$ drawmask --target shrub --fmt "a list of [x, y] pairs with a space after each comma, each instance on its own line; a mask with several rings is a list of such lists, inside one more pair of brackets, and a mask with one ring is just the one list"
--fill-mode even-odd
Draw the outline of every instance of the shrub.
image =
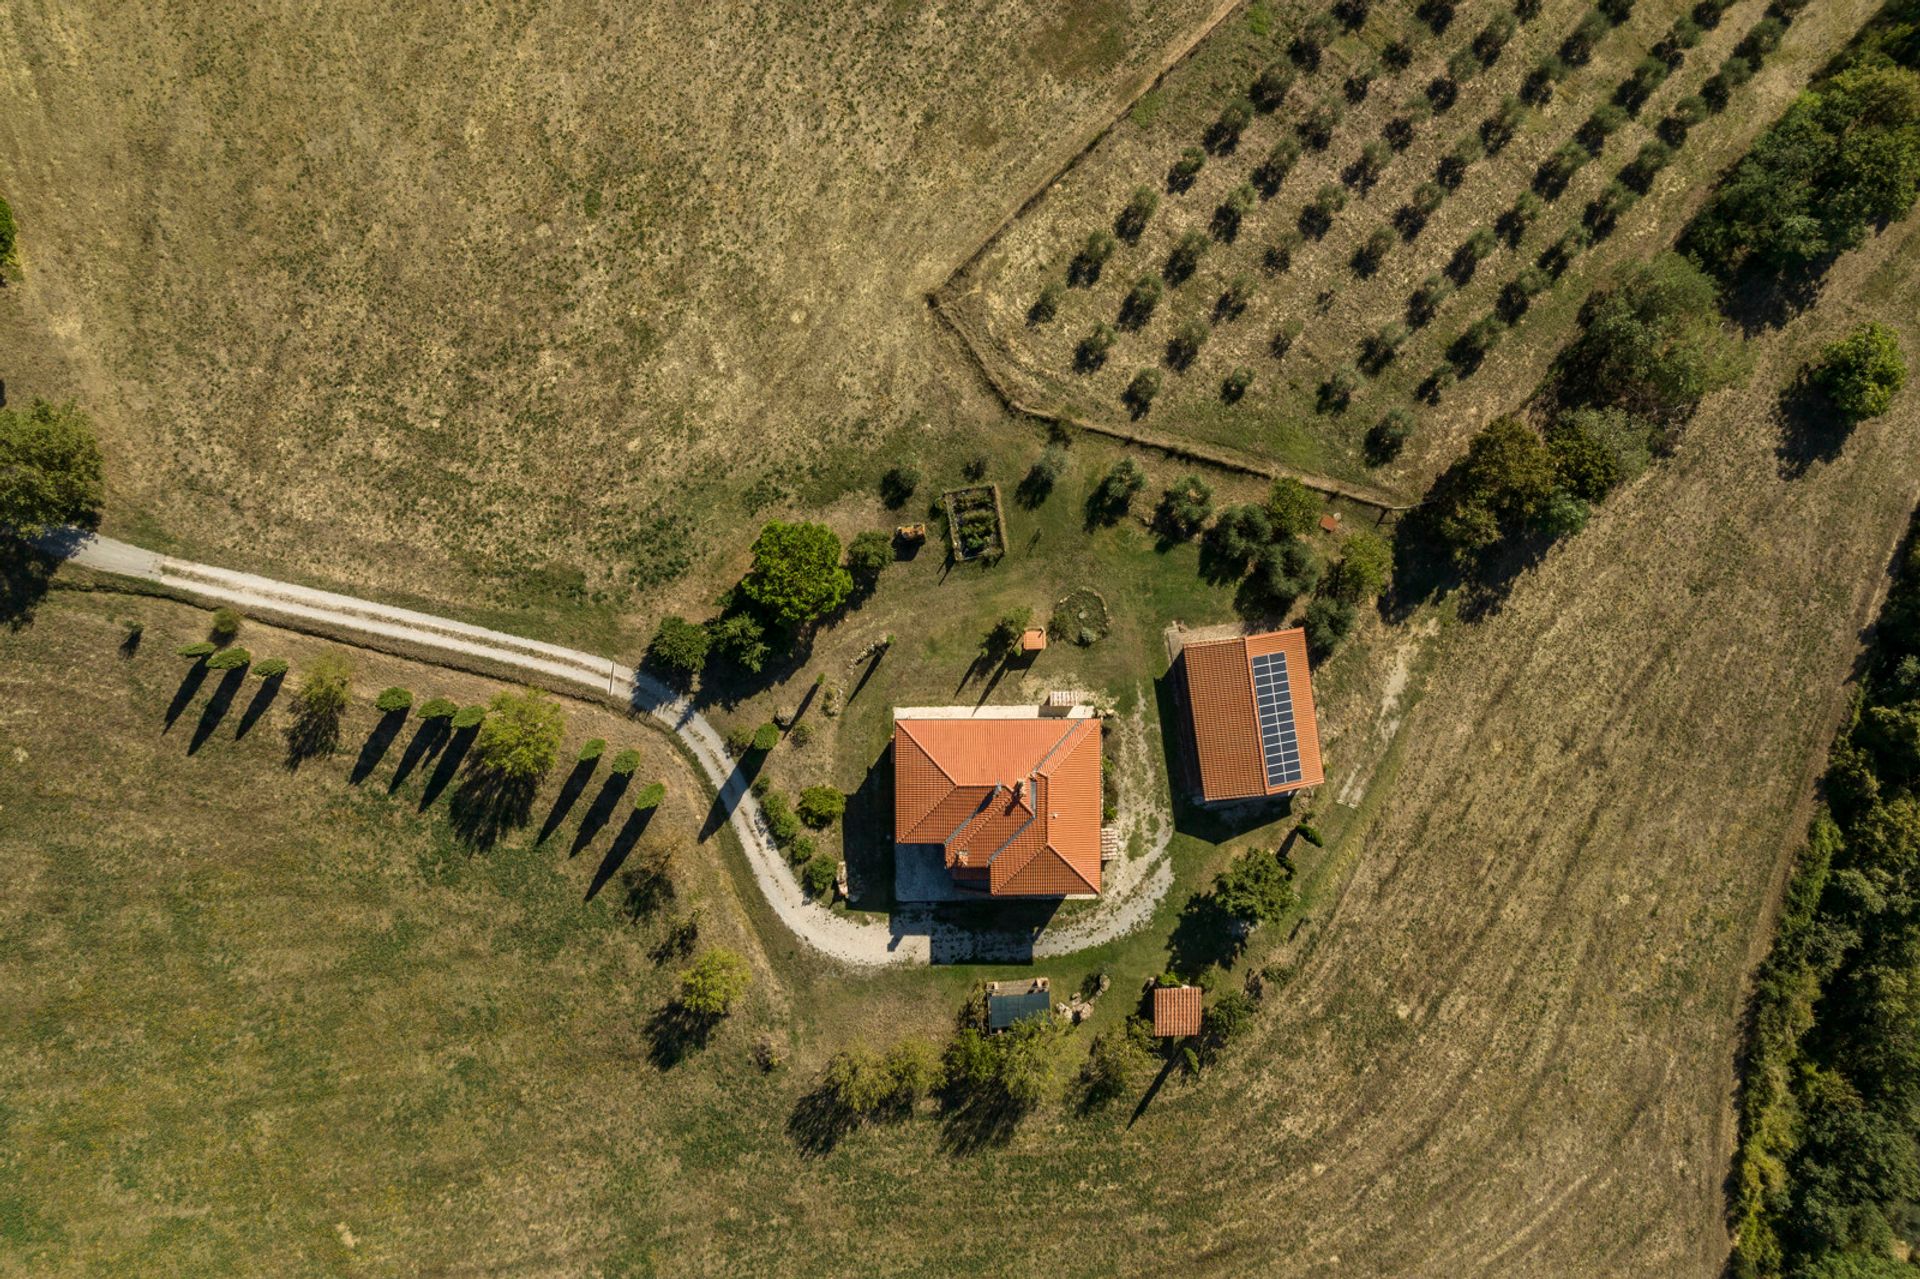
[[1396, 359], [1408, 336], [1406, 325], [1396, 322], [1390, 322], [1363, 339], [1363, 366], [1368, 373], [1377, 373]]
[[1164, 268], [1164, 275], [1170, 281], [1177, 284], [1184, 281], [1193, 274], [1209, 245], [1208, 237], [1199, 231], [1190, 230], [1177, 241], [1170, 253]]
[[1350, 603], [1355, 603], [1378, 596], [1384, 590], [1390, 575], [1392, 560], [1392, 548], [1386, 540], [1373, 532], [1362, 529], [1349, 534], [1342, 543], [1340, 557], [1331, 571], [1329, 584], [1332, 597]]
[[1211, 512], [1211, 487], [1197, 475], [1188, 474], [1164, 491], [1156, 522], [1165, 530], [1175, 536], [1183, 538], [1190, 537], [1205, 523]]
[[242, 615], [235, 609], [228, 606], [214, 610], [211, 623], [211, 635], [218, 642], [225, 644], [230, 643], [239, 632], [242, 624]]
[[1362, 245], [1355, 250], [1352, 263], [1356, 272], [1364, 276], [1371, 276], [1377, 272], [1381, 264], [1397, 242], [1397, 238], [1389, 228], [1381, 227], [1375, 230]]
[[1450, 190], [1457, 189], [1470, 169], [1484, 154], [1484, 145], [1478, 136], [1470, 134], [1461, 138], [1449, 152], [1436, 165], [1436, 177], [1443, 186]]
[[1356, 179], [1362, 186], [1370, 186], [1379, 178], [1391, 160], [1392, 150], [1384, 141], [1374, 140], [1365, 144], [1353, 165], [1353, 172]]
[[1031, 466], [1018, 487], [1018, 496], [1026, 507], [1033, 508], [1045, 502], [1064, 473], [1066, 462], [1065, 451], [1057, 445], [1049, 445]]
[[381, 691], [375, 700], [375, 708], [384, 713], [404, 712], [412, 707], [413, 696], [409, 690], [396, 686], [391, 686]]
[[1139, 329], [1150, 319], [1160, 300], [1162, 293], [1162, 282], [1159, 276], [1152, 273], [1146, 273], [1137, 278], [1122, 301], [1119, 314], [1119, 320], [1122, 326], [1131, 329]]
[[1568, 403], [1598, 407], [1617, 406], [1655, 421], [1672, 422], [1684, 418], [1705, 394], [1731, 380], [1738, 372], [1738, 352], [1722, 325], [1712, 282], [1683, 257], [1669, 253], [1630, 270], [1594, 305], [1589, 326], [1562, 356], [1560, 373]]
[[1531, 192], [1522, 192], [1511, 207], [1496, 219], [1496, 232], [1505, 236], [1510, 244], [1517, 244], [1524, 236], [1526, 232], [1538, 219], [1544, 207], [1539, 197]]
[[763, 753], [770, 751], [779, 743], [779, 730], [777, 725], [771, 721], [767, 721], [759, 726], [755, 731], [752, 744], [754, 750]]
[[1190, 318], [1177, 325], [1168, 344], [1167, 363], [1175, 369], [1182, 371], [1189, 367], [1210, 336], [1210, 328], [1199, 318]]
[[1540, 165], [1535, 178], [1535, 188], [1542, 194], [1557, 198], [1574, 176], [1591, 158], [1591, 151], [1576, 142], [1568, 142], [1559, 147]]
[[1288, 319], [1277, 329], [1269, 344], [1269, 349], [1276, 359], [1284, 358], [1291, 349], [1302, 330], [1301, 322], [1297, 319]]
[[207, 669], [223, 671], [241, 669], [249, 665], [251, 657], [250, 651], [242, 647], [229, 647], [213, 654], [206, 662]]
[[1482, 69], [1482, 63], [1471, 47], [1457, 50], [1450, 56], [1446, 65], [1446, 79], [1454, 85], [1463, 85], [1471, 81]]
[[211, 657], [219, 647], [211, 641], [200, 641], [181, 646], [175, 650], [178, 656], [199, 660]]
[[736, 723], [729, 726], [724, 735], [724, 744], [729, 753], [737, 757], [752, 749], [754, 736], [754, 729], [742, 723]]
[[1299, 218], [1299, 227], [1303, 233], [1316, 239], [1322, 237], [1330, 230], [1335, 215], [1346, 207], [1347, 197], [1344, 189], [1334, 184], [1324, 184], [1316, 193], [1315, 197], [1302, 211]]
[[1263, 256], [1263, 264], [1270, 273], [1277, 274], [1283, 273], [1291, 268], [1293, 254], [1300, 244], [1302, 237], [1298, 231], [1283, 231], [1276, 236], [1266, 249]]
[[1654, 177], [1672, 162], [1673, 149], [1662, 141], [1650, 140], [1642, 146], [1622, 176], [1629, 185], [1642, 192], [1648, 189]]
[[[478, 707], [471, 707], [480, 730], [472, 748], [471, 762], [478, 768], [510, 782], [531, 783], [545, 775], [554, 761], [565, 727], [563, 712], [555, 699], [530, 687], [520, 692], [505, 691], [496, 695], [489, 704], [482, 721]], [[455, 716], [454, 727], [461, 727], [460, 716]]]
[[255, 677], [265, 680], [283, 678], [290, 668], [286, 659], [272, 658], [252, 664], [252, 672]]
[[[1029, 324], [1040, 324], [1049, 323], [1055, 319], [1065, 295], [1065, 288], [1058, 280], [1050, 280], [1042, 287], [1028, 311]], [[889, 501], [889, 505], [895, 506], [905, 503], [903, 497], [900, 502]]]
[[681, 974], [679, 1001], [682, 1007], [696, 1015], [710, 1017], [725, 1016], [745, 993], [751, 983], [751, 970], [745, 959], [731, 950], [716, 948], [706, 952], [695, 964]]
[[615, 754], [610, 763], [610, 774], [616, 777], [629, 777], [636, 771], [641, 759], [641, 753], [635, 748], [625, 748]]
[[421, 706], [419, 715], [422, 720], [449, 720], [454, 717], [459, 708], [455, 702], [443, 697], [433, 697]]
[[1154, 1068], [1154, 1043], [1149, 1022], [1137, 1016], [1128, 1019], [1123, 1027], [1101, 1033], [1090, 1044], [1088, 1059], [1081, 1072], [1081, 1082], [1089, 1107], [1100, 1107], [1140, 1088], [1151, 1075]]
[[1296, 165], [1302, 149], [1300, 141], [1296, 137], [1287, 136], [1276, 142], [1253, 174], [1253, 179], [1260, 189], [1269, 195], [1273, 194]]
[[1245, 215], [1252, 210], [1258, 200], [1253, 186], [1248, 183], [1241, 183], [1231, 190], [1224, 201], [1216, 208], [1212, 222], [1212, 231], [1216, 238], [1229, 243], [1236, 238]]
[[1332, 654], [1352, 628], [1356, 619], [1356, 611], [1354, 605], [1344, 600], [1322, 595], [1311, 601], [1306, 609], [1302, 622], [1308, 647], [1316, 660], [1323, 660]]
[[1613, 24], [1600, 12], [1596, 10], [1588, 13], [1565, 39], [1559, 49], [1559, 57], [1572, 65], [1581, 65], [1589, 61], [1596, 45], [1608, 32]]
[[1324, 498], [1294, 477], [1284, 476], [1273, 481], [1265, 505], [1275, 531], [1283, 537], [1303, 537], [1312, 530], [1324, 508]]
[[62, 525], [91, 523], [104, 496], [101, 461], [88, 416], [70, 403], [58, 405], [35, 399], [25, 411], [0, 408], [0, 527], [28, 540]]
[[1404, 408], [1394, 408], [1369, 430], [1365, 440], [1366, 460], [1373, 465], [1383, 465], [1397, 458], [1413, 431], [1414, 420], [1412, 414]]
[[1507, 95], [1493, 114], [1484, 120], [1480, 128], [1480, 138], [1488, 153], [1497, 154], [1509, 144], [1524, 121], [1527, 109], [1517, 96]]
[[1491, 18], [1475, 37], [1472, 46], [1474, 53], [1484, 65], [1491, 66], [1497, 61], [1517, 29], [1518, 22], [1515, 16], [1509, 13], [1500, 13]]
[[922, 480], [921, 469], [910, 463], [903, 463], [890, 468], [881, 479], [880, 488], [883, 499], [889, 507], [897, 509], [910, 500]]
[[1227, 103], [1208, 131], [1207, 138], [1210, 147], [1219, 153], [1234, 148], [1254, 115], [1254, 105], [1244, 98]]
[[770, 833], [777, 846], [786, 848], [793, 844], [800, 835], [800, 822], [784, 795], [778, 792], [770, 792], [761, 798], [762, 811], [767, 821]]
[[1168, 186], [1175, 191], [1182, 191], [1190, 187], [1204, 166], [1207, 154], [1199, 147], [1187, 147], [1169, 170]]
[[1456, 286], [1444, 276], [1436, 273], [1428, 276], [1410, 297], [1408, 305], [1408, 322], [1415, 327], [1422, 327], [1431, 322], [1440, 309], [1451, 297]]
[[1134, 191], [1116, 219], [1114, 232], [1129, 243], [1137, 242], [1156, 211], [1159, 203], [1159, 194], [1149, 186], [1138, 186]]
[[1136, 417], [1145, 415], [1161, 389], [1161, 377], [1155, 369], [1143, 368], [1137, 371], [1123, 392], [1122, 399]]
[[788, 732], [788, 740], [794, 747], [803, 748], [813, 740], [815, 730], [808, 722], [801, 722], [795, 724]]
[[790, 625], [808, 622], [841, 606], [852, 590], [851, 576], [841, 563], [842, 547], [838, 537], [824, 524], [801, 522], [787, 523], [775, 520], [765, 524], [752, 546], [753, 564], [739, 586], [743, 595], [777, 621]]
[[784, 796], [773, 796], [781, 802], [785, 828], [789, 833], [786, 851], [789, 861], [796, 867], [804, 866], [817, 852], [817, 844], [812, 836], [798, 832], [797, 817], [784, 808]]
[[1216, 316], [1223, 319], [1235, 318], [1243, 312], [1254, 291], [1254, 281], [1252, 277], [1243, 273], [1231, 278], [1216, 303], [1215, 310]]
[[1275, 63], [1262, 70], [1253, 83], [1250, 90], [1251, 101], [1260, 111], [1269, 112], [1277, 110], [1283, 103], [1295, 80], [1295, 76], [1292, 69], [1283, 64]]
[[1358, 371], [1350, 364], [1341, 364], [1321, 383], [1316, 401], [1321, 412], [1342, 412], [1347, 408], [1360, 383]]
[[1413, 46], [1408, 40], [1396, 38], [1390, 41], [1382, 48], [1381, 57], [1384, 64], [1390, 69], [1396, 72], [1404, 71], [1411, 65], [1414, 54]]
[[1578, 130], [1578, 136], [1582, 145], [1595, 154], [1603, 151], [1606, 140], [1628, 124], [1631, 118], [1623, 108], [1613, 103], [1605, 103], [1596, 108]]
[[842, 792], [830, 786], [821, 785], [806, 788], [801, 792], [797, 811], [804, 822], [817, 829], [824, 829], [839, 819], [845, 812], [846, 798]]
[[592, 738], [582, 745], [577, 757], [577, 762], [584, 763], [595, 763], [602, 757], [606, 749], [607, 744], [604, 739]]
[[827, 853], [815, 853], [804, 865], [801, 875], [803, 887], [808, 894], [815, 897], [824, 897], [833, 891], [837, 879], [838, 861]]
[[1254, 378], [1253, 371], [1245, 366], [1235, 366], [1223, 380], [1221, 392], [1222, 399], [1229, 403], [1234, 403], [1243, 398]]
[[1871, 321], [1824, 348], [1812, 378], [1842, 414], [1855, 422], [1884, 414], [1904, 382], [1906, 367], [1895, 330], [1886, 325]]
[[848, 570], [856, 580], [871, 585], [894, 560], [892, 540], [886, 533], [876, 530], [867, 530], [855, 536], [848, 546], [846, 559]]
[[1075, 366], [1082, 371], [1092, 371], [1102, 366], [1117, 339], [1117, 335], [1111, 325], [1098, 321], [1076, 347]]
[[666, 784], [662, 781], [654, 781], [641, 788], [635, 797], [633, 806], [636, 811], [646, 811], [657, 809], [666, 797]]
[[1115, 464], [1103, 478], [1094, 495], [1097, 508], [1109, 519], [1116, 519], [1128, 509], [1133, 498], [1144, 488], [1147, 478], [1143, 469], [1132, 458], [1123, 458]]

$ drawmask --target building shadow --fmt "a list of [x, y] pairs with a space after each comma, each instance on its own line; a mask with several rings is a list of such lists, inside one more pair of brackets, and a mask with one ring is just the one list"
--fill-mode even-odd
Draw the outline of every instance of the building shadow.
[[202, 711], [188, 746], [187, 755], [194, 755], [213, 734], [229, 709], [246, 677], [246, 668], [235, 668], [224, 672]]
[[1169, 1055], [1158, 1074], [1143, 1095], [1127, 1122], [1129, 1129], [1143, 1116], [1159, 1092], [1173, 1073], [1180, 1061], [1176, 1055]]
[[883, 912], [895, 906], [893, 820], [893, 749], [890, 741], [854, 791], [848, 794], [842, 821], [842, 846], [848, 874], [849, 907]]
[[432, 772], [428, 777], [417, 807], [418, 811], [424, 811], [433, 804], [455, 777], [477, 734], [477, 727], [450, 730], [451, 735], [442, 751]]
[[[846, 704], [850, 705], [874, 675], [889, 649], [881, 647], [872, 655], [847, 697]], [[807, 699], [811, 700], [812, 692], [810, 688]]]
[[582, 900], [591, 901], [620, 869], [649, 825], [656, 810], [650, 809], [643, 811], [630, 811], [627, 818], [613, 840], [591, 880]]
[[277, 674], [265, 678], [249, 702], [237, 724], [234, 736], [236, 740], [241, 740], [255, 726], [277, 697], [284, 683], [284, 676]]
[[349, 785], [359, 785], [371, 774], [381, 761], [401, 730], [408, 715], [404, 709], [384, 713], [366, 740], [349, 775]]
[[575, 856], [588, 846], [610, 819], [616, 807], [629, 786], [631, 776], [623, 774], [611, 775], [604, 781], [600, 791], [583, 817], [569, 851], [569, 856]]
[[203, 685], [208, 675], [205, 658], [195, 660], [184, 675], [165, 713], [163, 735], [170, 730]]
[[449, 735], [449, 729], [444, 719], [436, 718], [421, 721], [409, 742], [389, 783], [388, 794], [392, 795], [423, 761], [433, 758], [444, 745]]
[[564, 783], [561, 790], [549, 812], [536, 839], [536, 844], [544, 843], [562, 823], [585, 788], [597, 766], [598, 759], [577, 761]]

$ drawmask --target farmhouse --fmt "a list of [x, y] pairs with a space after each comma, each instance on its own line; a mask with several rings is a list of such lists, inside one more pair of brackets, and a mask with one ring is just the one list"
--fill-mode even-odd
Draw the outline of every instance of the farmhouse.
[[943, 867], [954, 897], [982, 894], [993, 898], [1084, 897], [1099, 894], [1101, 883], [1101, 723], [1088, 706], [1074, 706], [1061, 715], [1033, 707], [896, 708], [893, 746], [896, 864]]
[[1205, 804], [1281, 795], [1320, 784], [1324, 778], [1304, 630], [1294, 629], [1250, 635], [1170, 631], [1169, 648], [1175, 648], [1173, 678], [1186, 726], [1185, 755], [1191, 785]]

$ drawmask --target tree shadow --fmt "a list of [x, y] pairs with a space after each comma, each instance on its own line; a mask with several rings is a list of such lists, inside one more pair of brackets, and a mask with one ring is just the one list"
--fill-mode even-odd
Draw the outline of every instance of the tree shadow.
[[1780, 394], [1775, 405], [1775, 416], [1780, 432], [1780, 441], [1776, 449], [1779, 474], [1786, 479], [1800, 478], [1816, 465], [1837, 461], [1853, 429], [1853, 424], [1833, 406], [1828, 396], [1815, 384], [1807, 371], [1803, 370]]
[[657, 1069], [668, 1071], [705, 1048], [719, 1022], [719, 1017], [694, 1012], [675, 999], [666, 1004], [649, 1018], [644, 1031], [649, 1043], [648, 1059]]
[[942, 1096], [940, 1149], [951, 1156], [967, 1156], [985, 1149], [1006, 1146], [1030, 1109], [999, 1089], [981, 1088], [968, 1091], [950, 1087]]
[[368, 777], [384, 757], [393, 740], [397, 737], [407, 717], [407, 712], [403, 710], [384, 712], [364, 744], [349, 775], [349, 785], [359, 785]]
[[583, 900], [591, 901], [620, 869], [649, 825], [656, 810], [631, 811], [595, 872]]
[[1168, 943], [1171, 968], [1178, 973], [1199, 973], [1212, 966], [1228, 967], [1244, 947], [1247, 934], [1243, 925], [1222, 909], [1211, 892], [1194, 893], [1183, 906]]
[[202, 711], [187, 749], [187, 755], [194, 755], [212, 735], [229, 709], [246, 677], [245, 668], [235, 668], [224, 672]]
[[339, 709], [315, 710], [302, 704], [286, 731], [286, 752], [284, 764], [289, 771], [295, 771], [308, 759], [331, 754], [337, 749], [343, 715]]
[[459, 786], [455, 789], [449, 805], [450, 824], [457, 837], [479, 851], [491, 850], [504, 834], [527, 824], [538, 785], [538, 778], [512, 775], [476, 762], [469, 764]]
[[843, 1104], [830, 1086], [823, 1082], [797, 1100], [786, 1122], [787, 1135], [803, 1157], [818, 1158], [831, 1153], [839, 1143], [859, 1126], [860, 1118], [852, 1109]]
[[208, 674], [205, 658], [195, 660], [184, 675], [165, 713], [163, 735], [170, 730], [203, 685]]
[[235, 740], [242, 740], [265, 713], [279, 694], [284, 682], [284, 675], [273, 675], [265, 678], [249, 702], [236, 727]]
[[583, 793], [590, 778], [597, 766], [598, 759], [577, 761], [564, 783], [561, 790], [544, 821], [535, 843], [544, 843], [562, 823], [579, 796]]
[[416, 811], [426, 811], [453, 780], [477, 735], [477, 726], [459, 729], [449, 729], [450, 734], [433, 771], [428, 778]]
[[419, 764], [437, 754], [448, 738], [450, 730], [445, 719], [436, 718], [421, 721], [403, 754], [388, 787], [388, 794], [392, 795]]
[[617, 774], [608, 776], [580, 823], [569, 852], [570, 857], [578, 854], [587, 847], [610, 820], [615, 808], [625, 793], [630, 783], [630, 775]]
[[50, 580], [61, 558], [0, 533], [0, 621], [10, 630], [19, 630], [30, 624], [35, 609], [49, 588]]
[[702, 825], [698, 839], [704, 841], [714, 835], [727, 823], [765, 764], [767, 752], [750, 748], [736, 763], [734, 771], [717, 790]]
[[143, 639], [143, 630], [129, 627], [124, 635], [118, 650], [122, 658], [130, 659], [137, 655]]

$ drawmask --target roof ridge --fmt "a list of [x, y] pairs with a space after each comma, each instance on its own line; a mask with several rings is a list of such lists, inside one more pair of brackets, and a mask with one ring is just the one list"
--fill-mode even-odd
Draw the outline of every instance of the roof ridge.
[[1068, 729], [1036, 764], [1031, 775], [1036, 776], [1045, 774], [1048, 765], [1060, 748], [1068, 742], [1083, 725], [1099, 723], [1097, 719], [1070, 720]]
[[913, 732], [911, 726], [924, 721], [911, 720], [895, 720], [896, 728], [903, 730], [919, 752], [952, 787], [959, 788], [961, 784], [944, 765], [936, 755]]
[[[964, 831], [982, 818], [989, 810], [1004, 787], [996, 782], [991, 790], [972, 814], [968, 815], [942, 842], [950, 849], [952, 844], [959, 839]], [[956, 784], [955, 789], [965, 789]]]

